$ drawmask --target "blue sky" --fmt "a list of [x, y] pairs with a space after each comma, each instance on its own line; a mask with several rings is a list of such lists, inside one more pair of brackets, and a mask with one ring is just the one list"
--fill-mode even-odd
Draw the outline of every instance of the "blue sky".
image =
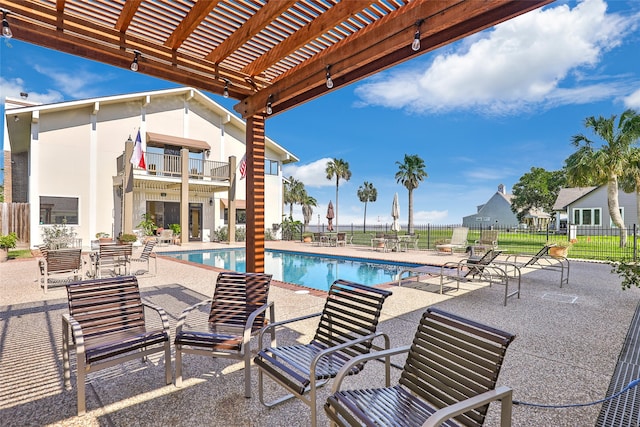
[[[284, 167], [284, 174], [301, 180], [320, 205], [314, 209], [312, 224], [316, 224], [318, 213], [323, 221], [329, 199], [335, 203], [335, 180], [326, 180], [325, 167], [330, 158], [340, 158], [350, 163], [352, 179], [339, 185], [339, 225], [362, 224], [364, 207], [355, 194], [364, 181], [372, 182], [378, 191], [378, 200], [367, 207], [367, 224], [390, 223], [393, 194], [399, 192], [401, 223], [407, 224], [408, 191], [393, 178], [405, 154], [416, 154], [424, 159], [428, 176], [414, 192], [414, 223], [456, 224], [490, 198], [503, 183], [508, 190], [533, 166], [557, 171], [574, 149], [570, 143], [572, 135], [589, 132], [583, 127], [585, 117], [618, 115], [628, 108], [640, 109], [640, 3], [636, 0], [587, 0], [554, 3], [349, 86], [338, 88], [327, 95], [267, 120], [266, 134], [298, 156], [301, 162]], [[140, 91], [170, 88], [176, 84], [12, 40], [0, 40], [0, 96], [18, 97], [21, 91], [29, 92], [29, 100], [46, 103]], [[231, 110], [236, 101], [209, 94], [213, 99]], [[300, 207], [294, 209], [294, 218], [302, 219]]]

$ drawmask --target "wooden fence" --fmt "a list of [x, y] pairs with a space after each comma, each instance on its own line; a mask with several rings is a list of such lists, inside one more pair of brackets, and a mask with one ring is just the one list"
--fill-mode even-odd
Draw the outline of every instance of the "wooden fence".
[[12, 232], [16, 233], [20, 242], [28, 245], [30, 242], [30, 227], [29, 223], [30, 211], [30, 205], [27, 203], [0, 203], [0, 234], [4, 235]]

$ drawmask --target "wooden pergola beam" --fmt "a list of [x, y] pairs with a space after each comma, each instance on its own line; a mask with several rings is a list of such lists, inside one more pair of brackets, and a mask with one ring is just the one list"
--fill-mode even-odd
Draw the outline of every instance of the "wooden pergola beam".
[[220, 0], [211, 0], [209, 1], [204, 1], [196, 2], [187, 14], [185, 18], [180, 22], [174, 31], [164, 44], [172, 49], [177, 49], [201, 23], [218, 4]]
[[257, 34], [285, 11], [295, 4], [297, 0], [279, 0], [275, 1], [271, 1], [261, 8], [236, 31], [215, 49], [204, 58], [214, 63], [219, 63], [245, 44], [248, 41]]

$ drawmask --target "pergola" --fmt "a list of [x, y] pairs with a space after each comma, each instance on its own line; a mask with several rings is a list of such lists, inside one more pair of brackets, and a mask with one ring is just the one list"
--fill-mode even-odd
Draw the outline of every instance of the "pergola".
[[156, 0], [152, 1], [120, 0], [67, 1], [63, 0], [16, 1], [0, 0], [3, 16], [16, 39], [123, 68], [130, 68], [135, 61], [138, 72], [237, 99], [234, 109], [246, 120], [247, 164], [247, 271], [263, 272], [264, 268], [264, 154], [265, 120], [338, 88], [549, 3], [554, 0], [227, 0]]

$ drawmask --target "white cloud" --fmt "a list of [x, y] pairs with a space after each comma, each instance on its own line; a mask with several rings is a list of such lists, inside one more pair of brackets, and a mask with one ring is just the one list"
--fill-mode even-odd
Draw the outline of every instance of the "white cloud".
[[335, 186], [335, 180], [328, 180], [326, 177], [326, 167], [328, 162], [332, 160], [331, 158], [323, 158], [307, 164], [292, 164], [283, 166], [283, 176], [287, 177], [292, 176], [299, 181], [303, 182], [306, 187], [322, 187]]
[[640, 89], [638, 89], [628, 96], [623, 99], [624, 103], [627, 108], [636, 109], [640, 109]]
[[[602, 0], [584, 0], [571, 9], [567, 4], [534, 11], [503, 23], [486, 32], [468, 39], [449, 52], [436, 55], [426, 69], [404, 69], [372, 78], [356, 89], [356, 93], [367, 104], [406, 109], [418, 113], [439, 113], [456, 109], [480, 111], [486, 114], [508, 114], [541, 105], [547, 108], [563, 104], [583, 103], [625, 94], [625, 84], [590, 84], [582, 79], [581, 70], [591, 69], [598, 65], [603, 53], [619, 45], [623, 37], [636, 29], [640, 17], [636, 15], [628, 17], [606, 13], [606, 3]], [[560, 85], [583, 84], [579, 87], [568, 89]]]
[[413, 220], [414, 224], [434, 224], [441, 223], [447, 218], [449, 214], [447, 210], [440, 211], [434, 210], [432, 211], [418, 211], [414, 212]]
[[88, 98], [96, 95], [96, 87], [112, 78], [108, 74], [99, 74], [87, 72], [86, 70], [75, 70], [71, 73], [67, 70], [61, 71], [57, 69], [49, 67], [44, 67], [40, 65], [35, 65], [34, 69], [39, 73], [53, 80], [55, 86], [64, 94], [75, 99]]
[[43, 104], [63, 101], [64, 97], [61, 93], [54, 90], [49, 90], [45, 93], [40, 93], [29, 91], [22, 79], [18, 78], [8, 80], [0, 77], [0, 94], [4, 97], [8, 97], [16, 99], [20, 99], [20, 93], [24, 92], [28, 93], [28, 101], [38, 103], [43, 103]]

